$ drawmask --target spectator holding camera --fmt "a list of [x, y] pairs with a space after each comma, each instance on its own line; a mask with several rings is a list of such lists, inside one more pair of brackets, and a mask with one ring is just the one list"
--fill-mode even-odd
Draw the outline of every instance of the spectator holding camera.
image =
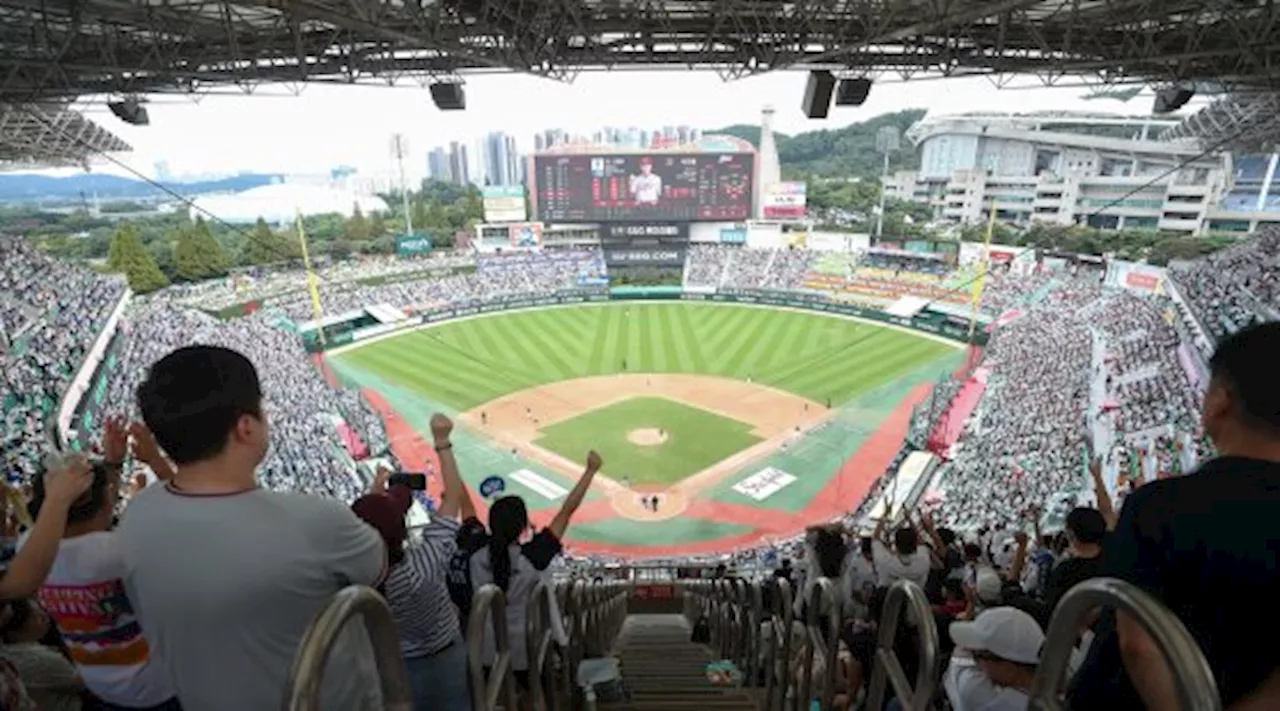
[[421, 535], [421, 539], [407, 542], [405, 518], [413, 501], [410, 485], [400, 482], [387, 486], [390, 472], [382, 469], [375, 480], [373, 492], [357, 500], [351, 507], [357, 516], [379, 531], [387, 548], [389, 572], [381, 590], [386, 598], [395, 622], [412, 689], [414, 706], [418, 711], [468, 711], [471, 707], [467, 678], [467, 655], [459, 620], [452, 605], [446, 583], [449, 561], [457, 553], [458, 511], [466, 518], [474, 517], [474, 507], [460, 477], [450, 440], [453, 423], [440, 413], [430, 419], [435, 448], [439, 455], [444, 488], [440, 505]]
[[[179, 710], [173, 687], [143, 633], [130, 600], [124, 589], [125, 563], [112, 528], [120, 475], [130, 435], [122, 420], [113, 417], [107, 421], [102, 444], [104, 461], [96, 466], [91, 488], [72, 505], [55, 561], [38, 594], [40, 601], [60, 633], [87, 689], [101, 702], [102, 709], [153, 709], [157, 711]], [[159, 478], [170, 475], [167, 466], [146, 429], [136, 425], [134, 450], [139, 459], [151, 465]], [[42, 511], [46, 504], [44, 487], [37, 484], [32, 506]]]
[[[189, 346], [171, 352], [152, 366], [136, 397], [145, 423], [177, 469], [166, 485], [149, 487], [135, 496], [121, 518], [116, 537], [125, 562], [125, 588], [148, 640], [155, 649], [186, 711], [280, 709], [293, 660], [308, 625], [341, 589], [353, 584], [375, 586], [382, 582], [387, 553], [381, 537], [339, 501], [295, 493], [267, 491], [259, 486], [255, 471], [266, 455], [270, 436], [257, 369], [243, 354], [219, 346]], [[382, 707], [367, 631], [357, 622], [347, 626], [329, 656], [329, 668], [343, 672], [326, 674], [320, 692], [321, 708], [349, 711]]]

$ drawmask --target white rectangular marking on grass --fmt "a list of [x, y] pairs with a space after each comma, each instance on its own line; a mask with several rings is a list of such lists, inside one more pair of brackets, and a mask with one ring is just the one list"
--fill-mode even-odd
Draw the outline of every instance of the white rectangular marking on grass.
[[511, 473], [508, 477], [551, 501], [559, 500], [567, 495], [568, 490], [528, 469], [521, 469]]
[[762, 501], [770, 497], [795, 481], [797, 477], [775, 467], [768, 467], [732, 486], [733, 490], [756, 501]]

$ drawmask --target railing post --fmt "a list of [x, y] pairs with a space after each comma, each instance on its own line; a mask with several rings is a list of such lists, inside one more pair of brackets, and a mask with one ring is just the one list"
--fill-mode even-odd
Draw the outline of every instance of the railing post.
[[[835, 665], [838, 653], [842, 608], [836, 594], [837, 586], [827, 577], [816, 579], [810, 592], [806, 611], [807, 653], [802, 661], [801, 679], [796, 699], [800, 709], [806, 709], [812, 698], [812, 682], [813, 662], [817, 655], [822, 654], [825, 660], [823, 687], [820, 703], [822, 710], [831, 708], [834, 695]], [[821, 624], [825, 613], [827, 625]]]
[[[765, 684], [766, 692], [765, 711], [779, 711], [784, 707], [788, 689], [791, 685], [791, 651], [792, 629], [794, 622], [794, 602], [790, 581], [780, 578], [775, 578], [772, 584], [776, 585], [776, 592], [772, 597], [772, 613], [770, 617], [772, 640], [766, 655], [766, 675]], [[781, 660], [782, 672], [778, 672], [778, 661]], [[782, 683], [781, 689], [777, 688], [780, 679]]]
[[554, 679], [548, 688], [544, 688], [544, 680], [553, 678], [548, 673], [548, 665], [554, 646], [553, 622], [552, 617], [556, 610], [551, 587], [544, 581], [539, 581], [532, 591], [527, 610], [526, 631], [526, 648], [529, 665], [530, 693], [535, 709], [549, 710], [558, 708], [558, 700], [559, 696]]
[[[911, 581], [899, 580], [891, 586], [887, 594], [879, 626], [876, 653], [866, 707], [877, 709], [883, 708], [887, 681], [905, 711], [926, 711], [936, 692], [939, 638], [935, 618], [922, 589]], [[907, 679], [894, 648], [897, 637], [898, 626], [902, 623], [904, 609], [916, 623], [919, 640], [919, 666], [914, 689]]]
[[[505, 593], [495, 585], [485, 584], [474, 594], [467, 628], [467, 646], [473, 711], [494, 711], [500, 700], [505, 708], [515, 710], [517, 701], [512, 675], [513, 660], [510, 648], [505, 608]], [[494, 639], [495, 656], [489, 671], [489, 678], [485, 680], [483, 643], [485, 636], [485, 623], [491, 616]]]
[[1147, 633], [1161, 650], [1172, 674], [1182, 711], [1220, 711], [1221, 703], [1213, 672], [1192, 635], [1177, 617], [1154, 598], [1131, 584], [1116, 579], [1094, 578], [1076, 585], [1063, 596], [1052, 616], [1033, 685], [1029, 707], [1033, 711], [1061, 711], [1067, 708], [1060, 693], [1067, 674], [1069, 660], [1080, 630], [1094, 609], [1104, 606], [1111, 606], [1133, 618]]
[[372, 588], [361, 586], [348, 586], [338, 592], [320, 613], [310, 623], [296, 652], [286, 687], [284, 702], [286, 711], [312, 711], [319, 708], [319, 696], [325, 668], [339, 634], [353, 617], [359, 616], [363, 621], [371, 642], [385, 709], [392, 711], [412, 711], [412, 696], [393, 618], [384, 598]]

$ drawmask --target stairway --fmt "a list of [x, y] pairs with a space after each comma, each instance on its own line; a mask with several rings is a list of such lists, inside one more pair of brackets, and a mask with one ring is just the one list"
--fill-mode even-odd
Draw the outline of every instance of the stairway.
[[705, 678], [705, 666], [712, 659], [709, 650], [690, 641], [691, 630], [688, 622], [682, 615], [672, 614], [633, 615], [626, 620], [617, 644], [617, 655], [621, 661], [622, 675], [631, 692], [631, 701], [601, 705], [602, 711], [754, 711], [758, 708], [751, 695], [745, 690], [714, 686]]

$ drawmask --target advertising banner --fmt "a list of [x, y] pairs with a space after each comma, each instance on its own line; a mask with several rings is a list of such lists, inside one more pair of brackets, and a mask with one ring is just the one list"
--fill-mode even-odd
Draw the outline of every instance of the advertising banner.
[[1108, 264], [1106, 281], [1109, 285], [1127, 289], [1138, 293], [1162, 295], [1166, 293], [1165, 283], [1166, 273], [1164, 269], [1150, 265], [1118, 260], [1111, 260]]
[[778, 183], [766, 186], [763, 195], [763, 219], [776, 219], [780, 220], [803, 219], [807, 216], [807, 184], [802, 182], [790, 182], [786, 183]]
[[607, 267], [643, 266], [664, 267], [680, 267], [684, 264], [688, 243], [688, 224], [612, 224], [602, 227], [601, 244]]
[[651, 153], [595, 155], [544, 155], [535, 157], [532, 182], [536, 219], [556, 223], [587, 222], [731, 221], [749, 219], [752, 215], [754, 155], [749, 153]]
[[537, 249], [542, 246], [543, 238], [543, 225], [539, 223], [522, 223], [510, 225], [509, 232], [510, 247], [517, 249]]
[[747, 240], [747, 228], [744, 226], [736, 226], [731, 228], [721, 228], [719, 232], [719, 241], [723, 244], [745, 244]]
[[528, 219], [526, 208], [524, 185], [506, 185], [504, 186], [486, 186], [481, 189], [483, 201], [483, 211], [485, 222], [522, 222]]
[[430, 235], [423, 233], [414, 233], [416, 234], [398, 237], [396, 242], [397, 250], [397, 255], [402, 257], [419, 255], [428, 253], [432, 251], [432, 244]]

